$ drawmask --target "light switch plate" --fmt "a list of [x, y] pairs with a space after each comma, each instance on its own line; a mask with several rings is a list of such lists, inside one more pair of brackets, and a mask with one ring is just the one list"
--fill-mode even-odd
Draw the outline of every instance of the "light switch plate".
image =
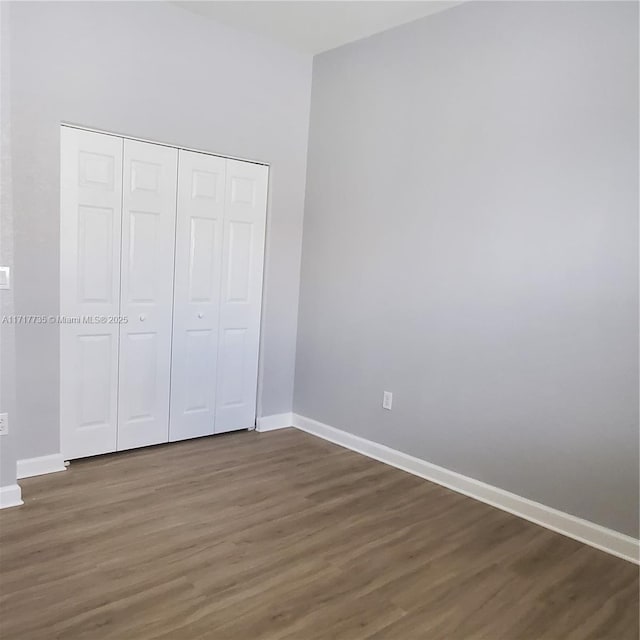
[[0, 413], [0, 436], [3, 435], [7, 435], [9, 430], [8, 418], [8, 414], [6, 413]]
[[383, 405], [382, 403], [383, 408], [387, 410], [391, 410], [392, 408], [392, 400], [393, 396], [392, 392], [386, 391], [384, 391], [383, 396]]
[[0, 289], [11, 289], [10, 274], [10, 267], [0, 267]]

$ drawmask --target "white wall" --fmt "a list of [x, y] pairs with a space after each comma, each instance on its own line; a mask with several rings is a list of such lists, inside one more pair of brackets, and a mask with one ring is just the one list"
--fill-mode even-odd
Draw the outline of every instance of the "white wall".
[[[627, 2], [471, 2], [316, 57], [314, 64], [294, 411], [504, 489], [636, 537], [638, 533], [638, 3]], [[383, 389], [394, 391], [393, 412], [381, 409]]]
[[[59, 305], [59, 122], [64, 120], [92, 127], [271, 163], [270, 205], [266, 254], [263, 349], [264, 381], [261, 416], [291, 411], [292, 402], [300, 256], [312, 59], [196, 16], [170, 4], [157, 2], [61, 3], [11, 3], [12, 134], [14, 142], [13, 159], [16, 253], [15, 294], [18, 314], [57, 314]], [[17, 333], [17, 401], [22, 427], [18, 444], [18, 458], [29, 458], [59, 452], [58, 387], [59, 346], [57, 326], [20, 327]]]
[[[9, 121], [8, 117], [10, 100], [9, 37], [9, 16], [8, 5], [0, 2], [0, 265], [13, 267], [13, 229], [10, 149], [11, 145]], [[18, 427], [19, 422], [15, 408], [15, 333], [13, 325], [3, 323], [2, 318], [14, 314], [13, 290], [0, 290], [0, 412], [9, 413], [10, 423], [10, 430], [8, 435], [0, 437], [0, 487], [13, 486], [16, 482], [16, 447]]]

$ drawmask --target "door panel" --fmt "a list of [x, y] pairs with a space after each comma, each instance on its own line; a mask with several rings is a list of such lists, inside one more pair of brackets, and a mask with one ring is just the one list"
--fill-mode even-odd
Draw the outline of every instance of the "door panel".
[[168, 441], [174, 253], [177, 167], [178, 151], [173, 148], [130, 140], [124, 140], [121, 313], [128, 317], [128, 323], [121, 326], [120, 351], [118, 451]]
[[249, 289], [251, 281], [252, 256], [254, 229], [254, 223], [242, 221], [230, 221], [228, 228], [229, 237], [228, 242], [229, 251], [226, 290], [228, 302], [248, 303], [249, 299]]
[[158, 257], [156, 253], [163, 226], [162, 212], [155, 212], [129, 211], [129, 246], [128, 257], [129, 281], [127, 302], [134, 303], [155, 303], [157, 296], [156, 287], [158, 283], [156, 273]]
[[84, 206], [78, 207], [78, 261], [79, 299], [85, 302], [108, 303], [112, 300], [114, 269], [114, 212], [112, 208]]
[[220, 381], [220, 403], [223, 409], [242, 406], [244, 399], [246, 359], [244, 356], [246, 348], [247, 329], [241, 328], [223, 329], [221, 336], [221, 370], [225, 372]]
[[201, 375], [201, 371], [205, 371], [214, 364], [210, 357], [210, 347], [212, 336], [212, 330], [186, 330], [186, 346], [185, 355], [189, 365], [186, 371], [186, 395], [184, 409], [186, 413], [212, 410], [211, 399], [213, 386], [209, 376]]
[[66, 460], [115, 451], [117, 438], [118, 322], [88, 322], [95, 316], [119, 316], [122, 161], [123, 140], [119, 137], [61, 127], [61, 216], [60, 313], [75, 321], [60, 323], [60, 403], [61, 451]]
[[219, 336], [219, 354], [215, 433], [254, 427], [255, 422], [260, 321], [261, 309], [268, 171], [266, 166], [227, 159], [221, 296]]
[[216, 249], [219, 245], [216, 230], [217, 226], [221, 227], [220, 221], [202, 217], [191, 216], [190, 221], [189, 248], [189, 272], [188, 277], [189, 303], [207, 303], [213, 302], [218, 292], [215, 280], [219, 270], [220, 253]]
[[93, 429], [105, 427], [110, 425], [112, 384], [110, 380], [115, 346], [113, 336], [109, 334], [98, 334], [94, 335], [82, 335], [78, 337], [78, 372], [80, 380], [80, 405], [78, 429]]
[[181, 150], [179, 154], [178, 198], [178, 215], [176, 227], [176, 265], [175, 272], [170, 441], [214, 434], [216, 397], [216, 380], [218, 353], [218, 326], [225, 185], [225, 159], [213, 156]]
[[127, 343], [124, 347], [128, 357], [128, 380], [132, 383], [128, 396], [127, 413], [121, 413], [121, 420], [132, 423], [137, 421], [153, 419], [158, 400], [156, 396], [158, 372], [157, 368], [158, 362], [157, 351], [158, 353], [157, 332], [149, 333], [131, 333], [127, 335]]

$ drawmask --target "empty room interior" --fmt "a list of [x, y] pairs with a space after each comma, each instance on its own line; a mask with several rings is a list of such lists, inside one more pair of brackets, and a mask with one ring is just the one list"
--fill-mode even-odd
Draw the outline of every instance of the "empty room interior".
[[638, 640], [640, 547], [639, 304], [639, 1], [166, 1], [30, 2], [3, 0], [0, 4], [1, 223], [0, 234], [0, 640]]

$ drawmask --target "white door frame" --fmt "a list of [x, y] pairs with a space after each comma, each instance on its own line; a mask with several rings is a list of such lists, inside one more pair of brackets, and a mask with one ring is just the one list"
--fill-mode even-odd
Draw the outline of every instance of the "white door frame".
[[128, 134], [85, 126], [67, 121], [61, 121], [60, 126], [108, 135], [157, 145], [170, 147], [176, 149], [206, 154], [228, 159], [236, 160], [271, 167], [270, 163], [265, 161], [230, 155], [199, 148], [189, 147], [177, 144], [145, 138]]

